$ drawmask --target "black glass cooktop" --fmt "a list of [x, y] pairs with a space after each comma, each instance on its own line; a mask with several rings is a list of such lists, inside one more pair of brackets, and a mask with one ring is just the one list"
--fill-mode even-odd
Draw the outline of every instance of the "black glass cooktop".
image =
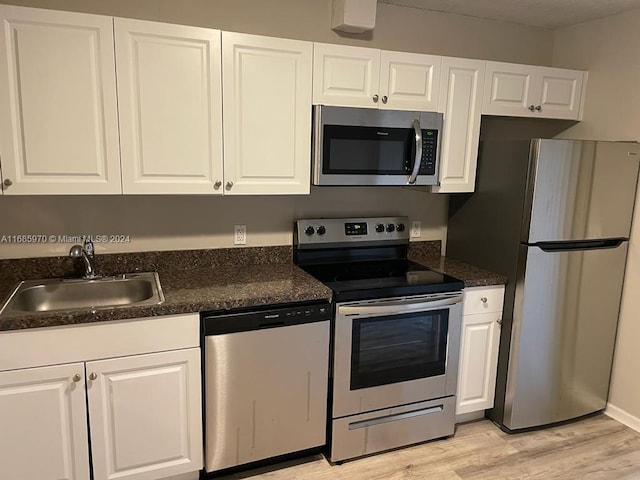
[[444, 292], [460, 290], [464, 287], [463, 282], [444, 274], [436, 272], [409, 260], [402, 259], [388, 260], [320, 264], [301, 266], [304, 270], [325, 284], [333, 290], [336, 302], [347, 301]]

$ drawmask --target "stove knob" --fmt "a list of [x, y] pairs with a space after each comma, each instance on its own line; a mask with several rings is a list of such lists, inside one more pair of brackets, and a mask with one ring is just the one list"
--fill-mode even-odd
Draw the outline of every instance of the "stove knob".
[[382, 224], [377, 224], [375, 228], [376, 232], [381, 233], [385, 231], [385, 226]]
[[305, 230], [305, 234], [309, 236], [313, 235], [315, 232], [315, 230], [313, 226], [307, 226]]
[[401, 223], [400, 223], [396, 225], [396, 230], [399, 232], [403, 232], [405, 229], [405, 225]]
[[392, 232], [395, 231], [395, 225], [393, 224], [388, 224], [386, 228], [387, 233], [388, 232]]
[[320, 235], [324, 235], [326, 233], [326, 229], [323, 225], [317, 227], [317, 234]]

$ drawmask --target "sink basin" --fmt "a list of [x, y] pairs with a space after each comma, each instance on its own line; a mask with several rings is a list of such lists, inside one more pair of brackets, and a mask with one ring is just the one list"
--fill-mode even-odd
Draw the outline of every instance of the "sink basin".
[[84, 309], [94, 309], [158, 304], [163, 302], [164, 298], [157, 273], [153, 272], [104, 277], [93, 279], [53, 279], [24, 281], [19, 284], [0, 311], [0, 315], [35, 312], [43, 312]]

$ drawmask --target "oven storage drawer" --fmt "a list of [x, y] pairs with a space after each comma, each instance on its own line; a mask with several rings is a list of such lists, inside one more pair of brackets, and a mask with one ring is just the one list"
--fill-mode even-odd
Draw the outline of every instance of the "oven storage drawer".
[[444, 398], [411, 404], [337, 419], [332, 421], [332, 435], [330, 461], [335, 462], [442, 437], [453, 435], [455, 428], [455, 397]]

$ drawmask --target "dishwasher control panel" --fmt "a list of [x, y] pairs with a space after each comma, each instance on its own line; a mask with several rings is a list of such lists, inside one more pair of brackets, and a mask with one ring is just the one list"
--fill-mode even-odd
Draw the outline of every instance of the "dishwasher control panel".
[[320, 303], [303, 303], [299, 305], [290, 305], [279, 307], [268, 307], [262, 310], [219, 312], [207, 312], [201, 313], [203, 332], [205, 336], [282, 327], [329, 320], [332, 318], [332, 311], [331, 304], [327, 302]]

